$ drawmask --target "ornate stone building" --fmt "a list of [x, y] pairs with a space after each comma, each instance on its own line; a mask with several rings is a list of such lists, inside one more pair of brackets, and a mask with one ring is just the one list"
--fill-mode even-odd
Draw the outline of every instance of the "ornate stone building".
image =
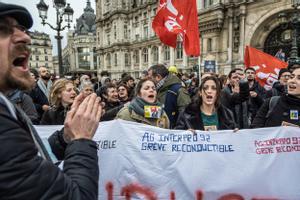
[[30, 32], [31, 39], [31, 43], [30, 47], [31, 51], [31, 55], [29, 64], [30, 68], [34, 68], [36, 69], [42, 66], [47, 67], [50, 71], [51, 73], [55, 73], [55, 69], [53, 67], [52, 48], [52, 46], [50, 38], [48, 34], [40, 32], [34, 31], [35, 32]]
[[97, 72], [97, 58], [95, 53], [96, 49], [96, 27], [95, 23], [96, 15], [94, 14], [94, 10], [91, 6], [90, 0], [87, 0], [87, 4], [84, 9], [84, 13], [77, 20], [75, 30], [68, 32], [67, 39], [67, 46], [63, 50], [63, 63], [65, 72]]
[[290, 0], [197, 0], [197, 4], [200, 34], [201, 56], [197, 58], [187, 57], [182, 50], [182, 44], [179, 40], [176, 49], [170, 48], [162, 44], [156, 36], [151, 27], [151, 23], [155, 15], [158, 2], [157, 0], [96, 0], [97, 52], [99, 59], [99, 71], [106, 70], [110, 71], [114, 77], [119, 77], [122, 72], [129, 72], [137, 78], [140, 72], [157, 63], [164, 63], [167, 65], [175, 65], [184, 71], [192, 70], [193, 66], [201, 64], [203, 70], [204, 61], [208, 60], [212, 60], [216, 61], [217, 67], [217, 72], [226, 74], [232, 67], [243, 67], [244, 52], [245, 46], [249, 45], [274, 55], [281, 47], [288, 57], [291, 46], [292, 36], [292, 27], [287, 23], [287, 19], [293, 11]]

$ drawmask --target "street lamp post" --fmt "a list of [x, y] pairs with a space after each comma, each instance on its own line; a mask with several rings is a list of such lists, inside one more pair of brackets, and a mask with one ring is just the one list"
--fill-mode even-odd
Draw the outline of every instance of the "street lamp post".
[[[47, 16], [48, 6], [49, 5], [45, 4], [44, 0], [40, 0], [40, 1], [36, 6], [39, 12], [39, 16], [42, 20], [43, 25], [47, 24], [50, 28], [56, 31], [57, 31], [57, 35], [55, 37], [57, 40], [58, 55], [59, 67], [59, 75], [62, 76], [64, 71], [63, 72], [62, 59], [62, 54], [61, 41], [63, 37], [61, 35], [61, 31], [62, 31], [66, 28], [70, 28], [70, 24], [73, 20], [73, 15], [74, 11], [70, 6], [68, 3], [66, 7], [66, 0], [53, 0], [53, 5], [56, 10], [56, 26], [52, 26], [50, 23], [46, 22]], [[68, 25], [62, 26], [63, 18], [63, 16]]]
[[298, 38], [297, 38], [299, 33], [298, 31], [300, 27], [300, 23], [299, 19], [300, 17], [299, 12], [300, 0], [291, 0], [292, 4], [293, 9], [294, 7], [294, 12], [292, 17], [291, 19], [291, 23], [294, 30], [293, 35], [292, 46], [289, 59], [288, 60], [290, 66], [294, 65], [295, 64], [300, 64], [300, 59], [298, 56]]

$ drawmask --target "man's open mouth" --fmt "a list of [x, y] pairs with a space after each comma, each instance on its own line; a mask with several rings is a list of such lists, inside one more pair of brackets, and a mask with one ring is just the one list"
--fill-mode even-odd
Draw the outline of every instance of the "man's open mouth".
[[13, 66], [16, 67], [22, 67], [23, 69], [27, 69], [28, 67], [28, 55], [24, 55], [26, 54], [22, 55], [21, 55], [14, 59], [13, 62]]

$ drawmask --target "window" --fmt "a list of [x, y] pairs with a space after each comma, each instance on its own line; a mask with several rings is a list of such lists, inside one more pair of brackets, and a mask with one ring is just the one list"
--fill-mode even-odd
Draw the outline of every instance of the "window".
[[107, 44], [110, 45], [111, 43], [110, 38], [110, 34], [107, 34]]
[[124, 25], [124, 39], [128, 39], [128, 30], [127, 25]]
[[44, 54], [47, 54], [47, 49], [44, 49]]
[[154, 63], [158, 63], [158, 47], [154, 46], [156, 47], [153, 47], [152, 51], [153, 55], [153, 61]]
[[145, 39], [148, 38], [148, 26], [144, 26], [144, 37]]
[[207, 40], [207, 52], [211, 52], [212, 50], [212, 40], [213, 39], [209, 38]]
[[106, 57], [106, 59], [107, 67], [111, 67], [111, 56], [109, 52]]
[[39, 61], [39, 56], [36, 56], [36, 61]]
[[176, 59], [182, 59], [183, 57], [183, 53], [182, 42], [180, 41], [177, 42], [176, 53]]
[[117, 52], [116, 54], [115, 52], [114, 57], [114, 66], [117, 66], [118, 64]]
[[166, 61], [170, 60], [170, 48], [168, 46], [164, 46], [164, 60]]
[[45, 61], [48, 61], [48, 56], [45, 56]]
[[115, 24], [114, 26], [114, 38], [116, 41], [117, 37], [117, 29]]
[[138, 64], [139, 62], [139, 52], [140, 51], [136, 50], [134, 52], [134, 60], [135, 64]]
[[204, 2], [203, 1], [204, 8], [208, 8], [210, 6], [214, 4], [214, 0], [203, 0]]
[[45, 63], [45, 67], [47, 68], [48, 67], [48, 63]]
[[148, 62], [148, 49], [146, 48], [144, 48], [142, 52], [143, 52], [143, 61], [144, 63]]
[[130, 58], [128, 53], [125, 53], [124, 57], [125, 61], [125, 66], [130, 66]]

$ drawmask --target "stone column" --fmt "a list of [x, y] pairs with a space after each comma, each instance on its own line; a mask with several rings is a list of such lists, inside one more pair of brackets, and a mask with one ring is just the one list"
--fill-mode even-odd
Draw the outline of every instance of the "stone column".
[[175, 63], [175, 49], [171, 47], [170, 48], [170, 65], [174, 65]]
[[188, 58], [184, 50], [183, 51], [183, 65], [184, 69], [187, 69], [188, 65]]
[[151, 51], [152, 49], [150, 45], [148, 48], [148, 69], [152, 64], [152, 60]]
[[75, 49], [75, 69], [79, 69], [79, 63], [78, 54], [78, 50], [76, 46]]
[[161, 63], [159, 64], [163, 63], [163, 58], [162, 45], [159, 45], [158, 48], [158, 63]]
[[228, 53], [227, 57], [228, 56], [227, 62], [228, 64], [232, 64], [233, 48], [233, 11], [234, 10], [230, 9], [228, 11], [228, 30], [229, 28], [228, 33], [228, 47], [227, 49]]
[[245, 19], [246, 11], [246, 7], [245, 5], [241, 5], [240, 8], [240, 38], [239, 55], [240, 59], [238, 60], [242, 61], [244, 60], [244, 56], [245, 40]]
[[90, 69], [93, 70], [95, 69], [94, 62], [94, 58], [93, 47], [90, 47]]
[[[142, 56], [142, 49], [139, 49], [139, 64], [138, 69], [140, 70], [142, 66], [142, 61], [143, 63], [142, 59], [143, 61]], [[136, 71], [136, 70], [135, 69], [135, 71]]]

